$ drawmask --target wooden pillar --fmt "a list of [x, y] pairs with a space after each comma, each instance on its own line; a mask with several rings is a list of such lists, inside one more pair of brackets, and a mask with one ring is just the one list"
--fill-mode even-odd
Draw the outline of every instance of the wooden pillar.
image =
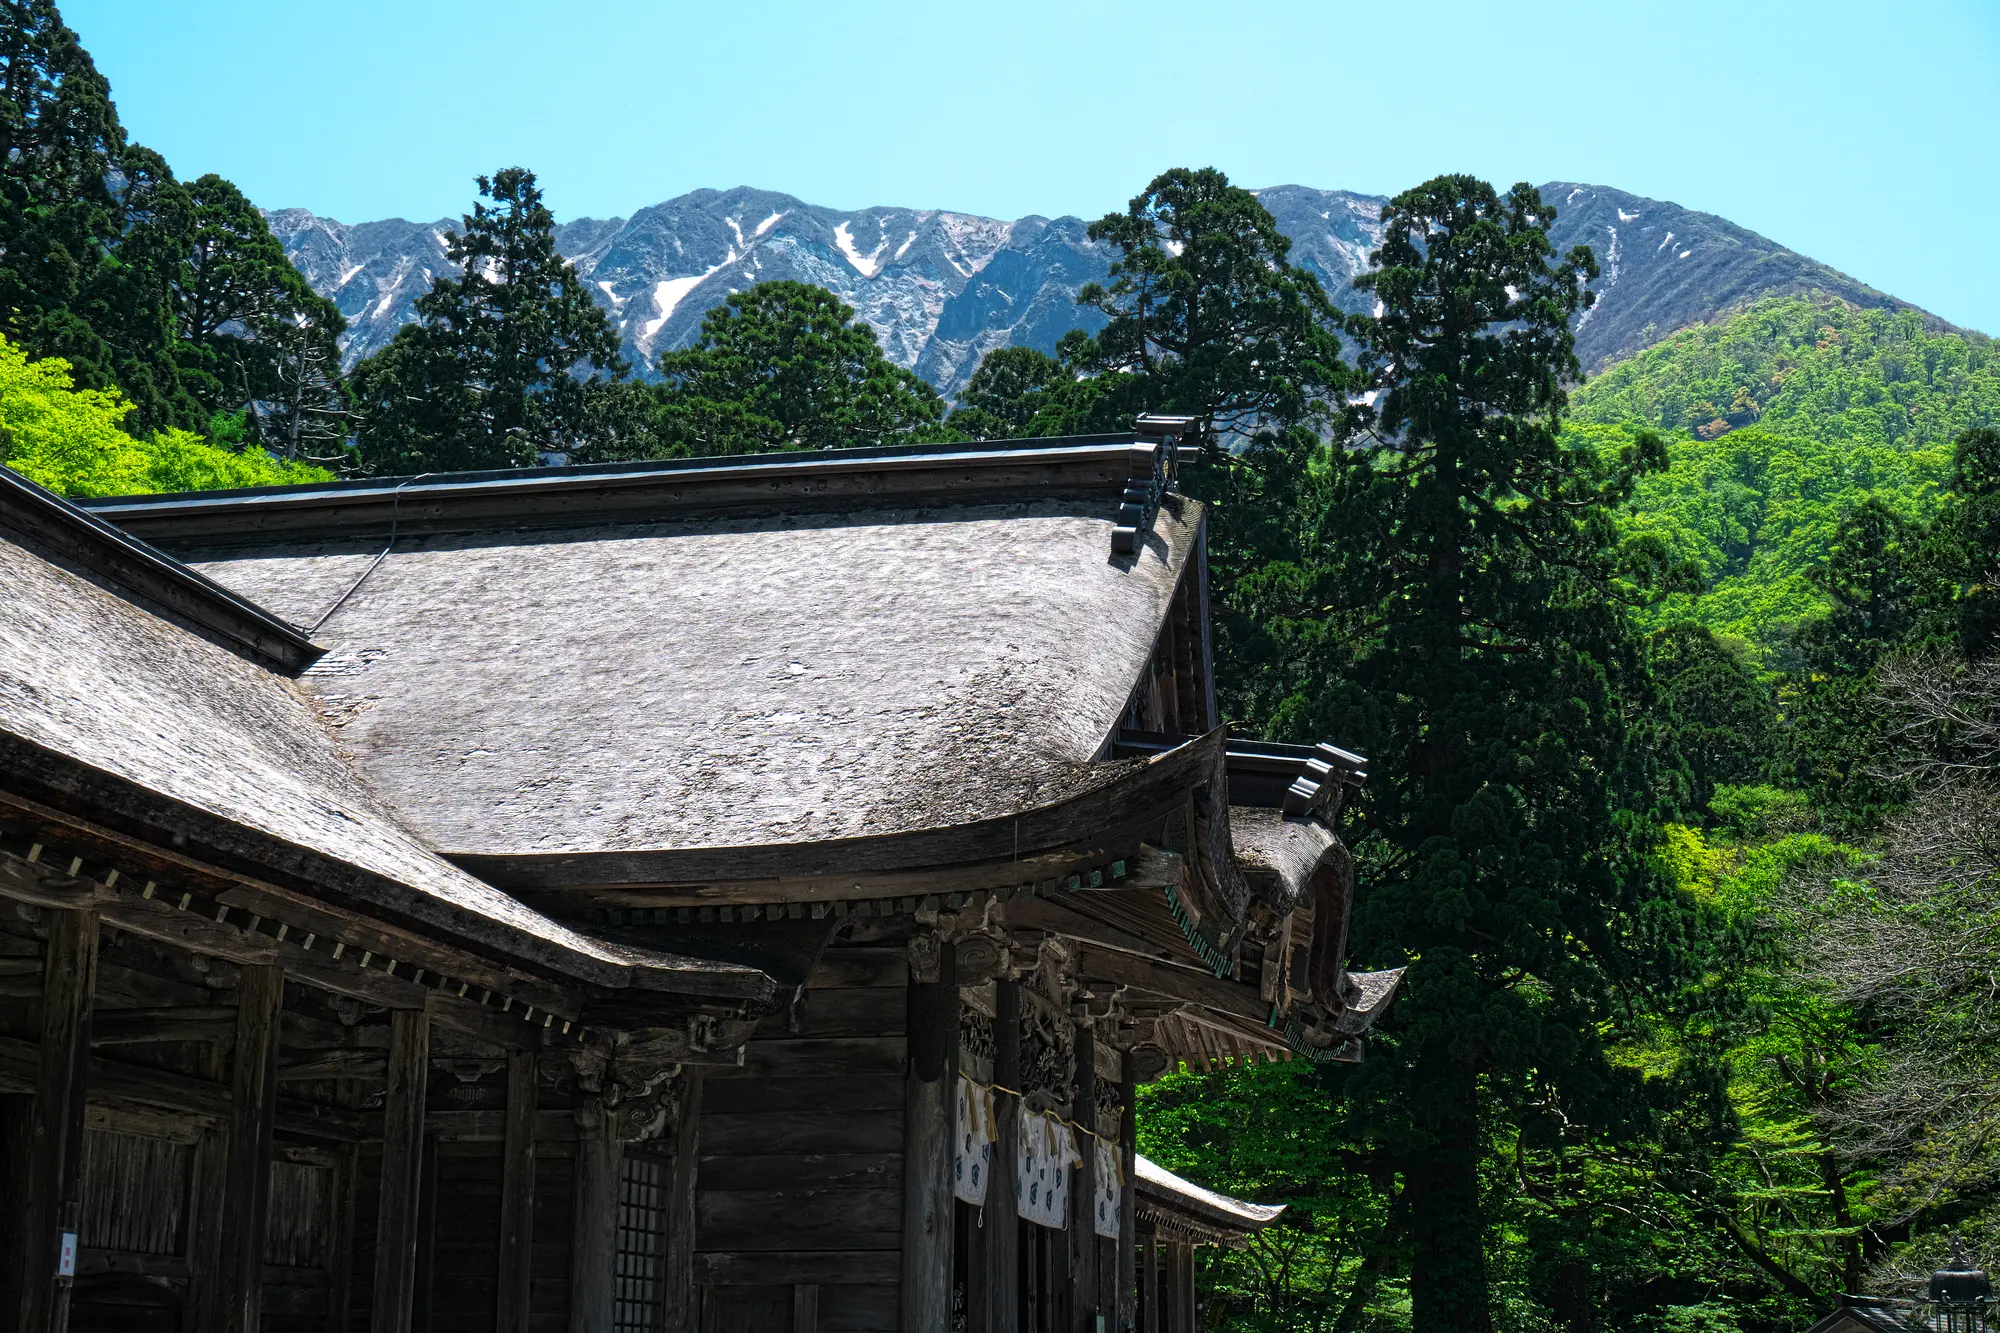
[[530, 1305], [530, 1283], [532, 1264], [532, 1226], [536, 1161], [535, 1129], [537, 1106], [536, 1069], [538, 1053], [533, 1049], [507, 1052], [507, 1089], [503, 1149], [501, 1207], [497, 1281], [496, 1333], [527, 1333]]
[[230, 1119], [227, 1127], [219, 1237], [218, 1327], [226, 1333], [257, 1333], [261, 1325], [262, 1271], [269, 1203], [284, 972], [272, 964], [245, 964], [241, 969], [238, 987]]
[[612, 1112], [594, 1097], [580, 1118], [580, 1133], [577, 1141], [569, 1312], [569, 1333], [610, 1333], [615, 1308], [617, 1231], [621, 1154]]
[[702, 1075], [700, 1069], [688, 1066], [683, 1073], [685, 1079], [670, 1184], [666, 1225], [664, 1284], [664, 1333], [697, 1333], [699, 1312], [693, 1278], [702, 1093]]
[[1171, 1290], [1168, 1304], [1169, 1312], [1169, 1333], [1194, 1333], [1194, 1293], [1192, 1244], [1173, 1242], [1170, 1247]]
[[1156, 1234], [1147, 1233], [1142, 1240], [1143, 1254], [1139, 1275], [1143, 1287], [1139, 1303], [1140, 1333], [1165, 1333], [1165, 1322], [1162, 1317], [1160, 1247]]
[[329, 1333], [348, 1333], [349, 1328], [358, 1205], [360, 1154], [359, 1145], [350, 1144], [339, 1150], [334, 1192], [328, 1264], [329, 1294], [327, 1326]]
[[19, 1293], [18, 1328], [25, 1333], [64, 1333], [67, 1327], [72, 1278], [57, 1275], [66, 1235], [73, 1257], [82, 1228], [81, 1166], [90, 1027], [97, 961], [98, 920], [95, 912], [43, 908], [49, 935], [43, 961], [42, 1016], [36, 1094], [30, 1115], [28, 1168], [15, 1265]]
[[1111, 1325], [1121, 1331], [1134, 1327], [1137, 1284], [1135, 1244], [1136, 1236], [1135, 1160], [1136, 1150], [1136, 1086], [1130, 1078], [1130, 1059], [1126, 1056], [1126, 1078], [1121, 1085], [1121, 1111], [1118, 1152], [1123, 1174], [1120, 1199], [1120, 1234], [1116, 1241], [1114, 1318]]
[[1016, 1202], [1018, 1133], [1022, 1076], [1021, 1055], [1021, 1000], [1019, 983], [1002, 976], [995, 982], [994, 1065], [996, 1127], [986, 1212], [985, 1254], [994, 1333], [1016, 1333], [1021, 1327], [1019, 1260], [1020, 1228]]
[[415, 1287], [424, 1140], [424, 1118], [428, 1079], [429, 1016], [425, 1010], [393, 1010], [391, 1016], [371, 1323], [371, 1333], [410, 1333]]
[[1082, 1159], [1072, 1183], [1068, 1221], [1070, 1320], [1073, 1333], [1095, 1333], [1095, 1315], [1099, 1312], [1097, 1272], [1098, 1243], [1094, 1225], [1097, 1080], [1095, 1061], [1095, 1031], [1087, 1015], [1079, 1013], [1076, 1025], [1073, 1120], [1084, 1132], [1077, 1145]]
[[900, 1307], [902, 1333], [946, 1333], [950, 1320], [954, 1209], [951, 1187], [953, 1093], [956, 1072], [959, 1016], [954, 946], [947, 943], [939, 945], [938, 975], [935, 981], [911, 981], [907, 1003], [908, 1060], [904, 1123], [904, 1195]]

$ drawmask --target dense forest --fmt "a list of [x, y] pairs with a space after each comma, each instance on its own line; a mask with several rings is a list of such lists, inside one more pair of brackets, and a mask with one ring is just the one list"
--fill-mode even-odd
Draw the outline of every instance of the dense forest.
[[1345, 815], [1360, 885], [1351, 945], [1357, 966], [1409, 966], [1405, 991], [1359, 1064], [1180, 1071], [1144, 1091], [1141, 1138], [1150, 1156], [1216, 1187], [1292, 1208], [1245, 1249], [1205, 1254], [1203, 1326], [1239, 1330], [1779, 1330], [1801, 1328], [1845, 1292], [1910, 1293], [1958, 1235], [1976, 1254], [2000, 1258], [1999, 1048], [2000, 855], [2000, 367], [1989, 339], [1820, 296], [1759, 301], [1581, 382], [1571, 340], [1599, 272], [1590, 251], [1553, 252], [1550, 200], [1451, 175], [1396, 196], [1362, 287], [1375, 313], [1342, 314], [1255, 198], [1212, 170], [1169, 170], [1090, 232], [1118, 255], [1108, 281], [1082, 292], [1102, 330], [989, 354], [956, 404], [885, 357], [871, 329], [824, 289], [773, 282], [734, 295], [642, 380], [553, 242], [554, 220], [530, 171], [484, 177], [416, 322], [346, 377], [338, 371], [339, 315], [294, 272], [249, 201], [218, 176], [187, 183], [123, 134], [105, 82], [47, 0], [27, 0], [0, 24], [0, 462], [69, 495], [261, 485], [326, 477], [1122, 430], [1140, 410], [1191, 412], [1211, 425], [1186, 484], [1211, 506], [1219, 669], [1234, 727], [1272, 740], [1333, 740], [1371, 756], [1370, 787]]

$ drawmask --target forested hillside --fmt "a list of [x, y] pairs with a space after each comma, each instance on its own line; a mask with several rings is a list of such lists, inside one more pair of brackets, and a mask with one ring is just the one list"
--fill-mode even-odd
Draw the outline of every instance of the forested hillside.
[[1859, 308], [1822, 296], [1761, 301], [1726, 320], [1684, 331], [1587, 381], [1574, 395], [1571, 419], [1576, 429], [1612, 449], [1642, 428], [1670, 432], [1670, 470], [1640, 481], [1626, 522], [1630, 531], [1654, 534], [1700, 569], [1703, 591], [1677, 594], [1646, 610], [1645, 622], [1657, 626], [1690, 618], [1753, 647], [1762, 662], [1776, 666], [1797, 627], [1828, 607], [1812, 573], [1826, 559], [1842, 519], [1864, 499], [1875, 498], [1904, 520], [1921, 523], [1935, 512], [1951, 467], [1953, 441], [1967, 428], [2000, 422], [2000, 357], [1992, 340], [1977, 334], [1934, 331], [1917, 312]]

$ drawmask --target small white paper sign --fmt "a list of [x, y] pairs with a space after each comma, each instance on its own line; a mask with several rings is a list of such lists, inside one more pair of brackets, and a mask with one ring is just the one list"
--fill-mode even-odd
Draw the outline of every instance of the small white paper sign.
[[58, 1277], [71, 1278], [75, 1275], [78, 1244], [78, 1235], [73, 1232], [63, 1232], [61, 1236], [61, 1241], [59, 1253]]

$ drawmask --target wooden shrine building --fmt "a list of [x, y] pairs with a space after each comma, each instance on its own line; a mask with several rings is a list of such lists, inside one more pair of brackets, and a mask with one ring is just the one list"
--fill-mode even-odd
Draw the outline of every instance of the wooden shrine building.
[[1261, 1205], [1239, 1200], [1199, 1186], [1140, 1156], [1135, 1159], [1135, 1198], [1139, 1277], [1136, 1328], [1142, 1333], [1192, 1333], [1199, 1327], [1194, 1250], [1207, 1245], [1241, 1246], [1247, 1237], [1276, 1221], [1286, 1211], [1284, 1205]]
[[1344, 970], [1352, 874], [1333, 819], [1363, 763], [1340, 749], [1241, 743], [1221, 729], [1210, 682], [1203, 511], [1174, 490], [1177, 420], [1145, 421], [1134, 435], [545, 469], [67, 504], [0, 471], [0, 1297], [23, 1329], [329, 1330], [333, 1333], [1070, 1330], [1137, 1327], [1145, 1257], [1195, 1235], [1171, 1231], [1133, 1151], [1133, 1087], [1178, 1064], [1353, 1059], [1399, 975]]

